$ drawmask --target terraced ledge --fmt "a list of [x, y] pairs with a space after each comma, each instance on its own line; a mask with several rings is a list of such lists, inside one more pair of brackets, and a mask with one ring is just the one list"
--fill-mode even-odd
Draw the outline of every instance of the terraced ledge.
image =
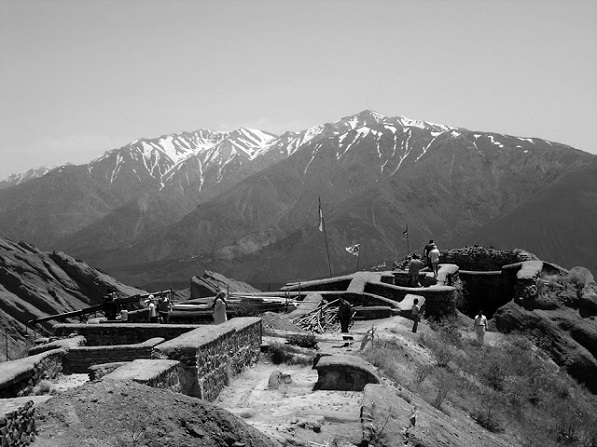
[[168, 389], [175, 392], [180, 392], [182, 389], [179, 372], [180, 368], [180, 362], [172, 360], [155, 360], [139, 359], [122, 366], [110, 373], [104, 376], [101, 380], [130, 380], [153, 387]]
[[52, 379], [62, 372], [62, 359], [66, 355], [67, 351], [63, 349], [55, 349], [35, 355], [8, 362], [0, 363], [0, 398], [8, 398], [17, 397], [20, 392], [26, 392], [31, 389], [42, 379]]

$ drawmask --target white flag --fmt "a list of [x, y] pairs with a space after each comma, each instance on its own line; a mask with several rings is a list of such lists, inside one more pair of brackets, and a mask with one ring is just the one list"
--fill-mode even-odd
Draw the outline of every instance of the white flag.
[[346, 247], [346, 251], [356, 256], [358, 256], [359, 252], [360, 244], [356, 244], [348, 247]]

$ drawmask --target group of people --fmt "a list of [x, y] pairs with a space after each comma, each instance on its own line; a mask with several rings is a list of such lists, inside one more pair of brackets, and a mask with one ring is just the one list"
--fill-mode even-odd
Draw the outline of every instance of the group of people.
[[437, 279], [438, 277], [439, 268], [440, 252], [433, 240], [431, 239], [425, 247], [423, 256], [426, 262], [422, 261], [416, 253], [412, 255], [408, 264], [409, 280], [409, 287], [422, 287], [419, 278], [420, 270], [425, 267], [429, 267], [433, 272], [434, 278]]
[[144, 303], [149, 310], [149, 323], [160, 323], [167, 324], [169, 321], [170, 314], [172, 310], [172, 305], [170, 300], [168, 296], [164, 296], [157, 298], [151, 293], [148, 298]]

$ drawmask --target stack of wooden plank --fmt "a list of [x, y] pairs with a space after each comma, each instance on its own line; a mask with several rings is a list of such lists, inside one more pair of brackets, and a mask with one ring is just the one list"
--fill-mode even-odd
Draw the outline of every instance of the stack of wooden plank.
[[338, 331], [340, 330], [340, 324], [337, 316], [338, 312], [338, 306], [335, 304], [339, 301], [337, 299], [326, 304], [323, 304], [312, 311], [311, 312], [291, 320], [296, 325], [308, 331], [318, 333]]

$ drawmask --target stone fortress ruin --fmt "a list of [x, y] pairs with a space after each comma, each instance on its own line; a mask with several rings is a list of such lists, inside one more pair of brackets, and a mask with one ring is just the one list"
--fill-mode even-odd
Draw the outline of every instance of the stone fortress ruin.
[[[101, 322], [97, 324], [58, 323], [53, 326], [55, 341], [31, 348], [28, 357], [0, 364], [0, 429], [3, 447], [27, 445], [35, 438], [35, 406], [52, 396], [31, 396], [33, 390], [44, 380], [52, 380], [62, 374], [86, 373], [92, 380], [111, 381], [133, 381], [153, 387], [165, 389], [213, 402], [232, 379], [258, 360], [263, 342], [262, 319], [258, 317], [238, 317], [216, 326], [208, 324], [161, 324], [136, 321], [134, 313], [128, 322]], [[425, 306], [425, 316], [441, 316], [453, 311], [456, 300], [465, 300], [462, 307], [472, 314], [482, 305], [488, 315], [511, 299], [522, 300], [537, 292], [536, 284], [540, 274], [558, 272], [559, 267], [538, 260], [523, 260], [489, 271], [461, 270], [456, 264], [442, 263], [437, 280], [422, 271], [422, 288], [407, 287], [408, 274], [402, 270], [381, 272], [359, 272], [349, 275], [327, 279], [288, 284], [282, 291], [305, 297], [318, 294], [325, 301], [332, 301], [342, 296], [353, 304], [358, 318], [373, 319], [397, 314], [409, 318], [413, 299], [417, 297]], [[362, 361], [323, 353], [319, 371], [320, 379], [314, 386], [318, 389], [353, 389], [362, 391], [366, 384], [380, 382], [371, 366]]]

